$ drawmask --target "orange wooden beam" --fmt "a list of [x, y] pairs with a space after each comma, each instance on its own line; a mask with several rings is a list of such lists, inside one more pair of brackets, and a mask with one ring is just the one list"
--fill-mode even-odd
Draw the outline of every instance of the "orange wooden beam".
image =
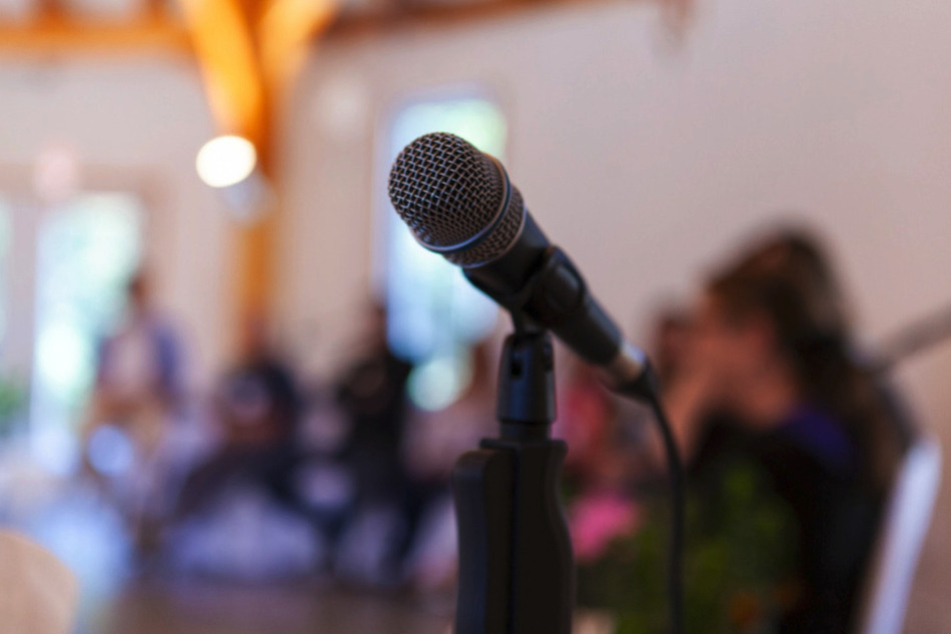
[[165, 18], [159, 19], [151, 17], [130, 23], [104, 24], [82, 22], [72, 19], [41, 20], [20, 25], [0, 23], [0, 56], [47, 57], [51, 55], [104, 54], [152, 53], [166, 51], [189, 54], [192, 50], [188, 34], [183, 25]]
[[183, 23], [176, 20], [165, 11], [159, 0], [148, 0], [144, 10], [137, 16], [129, 20], [118, 22], [107, 21], [99, 22], [89, 19], [78, 19], [72, 16], [60, 0], [35, 0], [35, 14], [27, 21], [16, 23], [0, 23], [0, 53], [7, 55], [40, 55], [45, 56], [62, 54], [105, 53], [153, 52], [163, 50], [169, 50], [186, 53], [190, 51], [189, 38]]
[[273, 191], [266, 214], [248, 223], [235, 224], [235, 302], [236, 324], [240, 329], [251, 320], [258, 320], [273, 308], [277, 282], [276, 269], [278, 231], [282, 217], [281, 206], [280, 176], [277, 172], [276, 144], [279, 113], [309, 49], [314, 35], [329, 23], [336, 11], [336, 0], [181, 0], [211, 105], [222, 132], [243, 135], [257, 147], [261, 174], [269, 181]]
[[[564, 6], [595, 5], [618, 0], [487, 0], [467, 3], [419, 3], [397, 2], [382, 10], [350, 11], [341, 14], [327, 29], [326, 37], [362, 37], [409, 28], [440, 28], [475, 22], [502, 19], [535, 11]], [[690, 22], [696, 0], [633, 0], [637, 2], [651, 2], [673, 16], [668, 22]]]
[[341, 15], [328, 30], [329, 37], [369, 35], [409, 27], [439, 27], [484, 20], [503, 18], [529, 11], [558, 6], [602, 3], [606, 0], [488, 0], [479, 2], [465, 3], [400, 3], [390, 9], [361, 12], [352, 11]]

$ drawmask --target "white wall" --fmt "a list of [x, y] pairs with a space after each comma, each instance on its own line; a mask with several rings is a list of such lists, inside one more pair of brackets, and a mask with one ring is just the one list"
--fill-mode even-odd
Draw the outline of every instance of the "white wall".
[[[790, 210], [823, 230], [836, 250], [864, 332], [872, 341], [951, 301], [951, 65], [951, 3], [929, 0], [912, 5], [884, 0], [760, 0], [702, 0], [695, 25], [679, 52], [664, 46], [657, 15], [652, 7], [630, 3], [604, 4], [438, 31], [408, 31], [385, 38], [322, 43], [300, 91], [288, 153], [291, 210], [284, 243], [282, 311], [288, 331], [308, 342], [313, 367], [327, 367], [352, 335], [355, 316], [370, 286], [372, 208], [381, 195], [373, 132], [383, 130], [388, 110], [412, 92], [479, 82], [497, 95], [511, 123], [508, 168], [548, 235], [572, 254], [610, 310], [637, 334], [658, 300], [688, 290], [700, 271], [752, 230]], [[911, 363], [902, 375], [927, 423], [951, 438], [951, 347]], [[912, 610], [915, 631], [939, 631], [930, 620], [951, 580], [951, 544], [939, 538], [951, 525], [951, 487], [947, 487]]]
[[[198, 180], [193, 163], [198, 147], [215, 133], [196, 69], [184, 59], [148, 61], [139, 57], [123, 61], [81, 58], [67, 62], [24, 62], [9, 58], [0, 65], [0, 192], [17, 189], [21, 198], [30, 195], [32, 167], [39, 153], [51, 145], [72, 147], [80, 164], [80, 188], [128, 188], [142, 195], [148, 208], [148, 258], [155, 271], [159, 305], [182, 323], [191, 344], [189, 361], [197, 384], [207, 383], [221, 366], [226, 352], [222, 320], [227, 314], [228, 249], [227, 216], [215, 194]], [[31, 274], [27, 270], [13, 271], [16, 280]]]

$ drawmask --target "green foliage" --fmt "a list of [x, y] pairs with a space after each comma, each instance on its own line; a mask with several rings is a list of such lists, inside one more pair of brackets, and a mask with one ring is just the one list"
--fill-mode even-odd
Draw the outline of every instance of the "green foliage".
[[26, 404], [26, 391], [20, 382], [14, 379], [4, 377], [0, 377], [0, 434], [7, 434]]
[[[758, 634], [772, 632], [782, 607], [782, 590], [792, 578], [796, 553], [795, 546], [794, 519], [783, 501], [772, 492], [766, 479], [753, 464], [734, 462], [721, 469], [716, 475], [692, 488], [688, 499], [685, 564], [686, 632], [701, 634], [738, 633]], [[604, 557], [579, 569], [579, 604], [584, 607], [611, 611], [618, 619], [618, 634], [659, 634], [667, 631], [667, 539], [669, 527], [666, 510], [662, 504], [649, 504], [645, 510], [645, 522], [635, 533], [613, 543]]]

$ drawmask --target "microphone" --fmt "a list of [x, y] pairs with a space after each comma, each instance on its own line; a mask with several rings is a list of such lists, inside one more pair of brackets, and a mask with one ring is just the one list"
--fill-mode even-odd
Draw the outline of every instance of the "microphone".
[[583, 360], [602, 369], [609, 386], [623, 394], [643, 398], [656, 394], [655, 380], [645, 353], [625, 340], [618, 327], [591, 294], [584, 280], [570, 259], [547, 239], [525, 207], [520, 191], [513, 185], [501, 163], [452, 133], [433, 133], [418, 138], [402, 150], [391, 169], [388, 192], [393, 205], [423, 247], [462, 267], [471, 283], [512, 312], [515, 320], [526, 320], [550, 330]]
[[517, 331], [535, 326], [550, 330], [584, 360], [601, 368], [610, 387], [620, 394], [646, 401], [655, 412], [667, 454], [672, 492], [672, 511], [669, 572], [669, 607], [672, 633], [679, 634], [683, 631], [682, 565], [685, 494], [683, 469], [674, 434], [661, 402], [657, 382], [645, 353], [625, 340], [617, 326], [591, 294], [584, 280], [567, 255], [551, 244], [525, 208], [520, 192], [513, 186], [500, 162], [458, 137], [445, 133], [432, 133], [416, 139], [399, 154], [391, 170], [388, 191], [394, 207], [423, 247], [464, 268], [464, 274], [474, 285], [511, 312]]

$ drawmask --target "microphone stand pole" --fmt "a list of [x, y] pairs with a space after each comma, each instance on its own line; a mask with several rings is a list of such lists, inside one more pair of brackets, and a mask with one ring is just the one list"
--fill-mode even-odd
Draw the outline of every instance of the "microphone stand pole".
[[556, 414], [553, 352], [550, 334], [513, 312], [515, 332], [506, 339], [500, 369], [497, 416], [501, 424], [500, 438], [482, 440], [480, 449], [466, 453], [457, 461], [452, 477], [459, 536], [459, 584], [455, 634], [571, 634], [575, 594], [575, 571], [571, 545], [559, 490], [562, 466], [568, 448], [563, 441], [551, 439], [550, 428]]

